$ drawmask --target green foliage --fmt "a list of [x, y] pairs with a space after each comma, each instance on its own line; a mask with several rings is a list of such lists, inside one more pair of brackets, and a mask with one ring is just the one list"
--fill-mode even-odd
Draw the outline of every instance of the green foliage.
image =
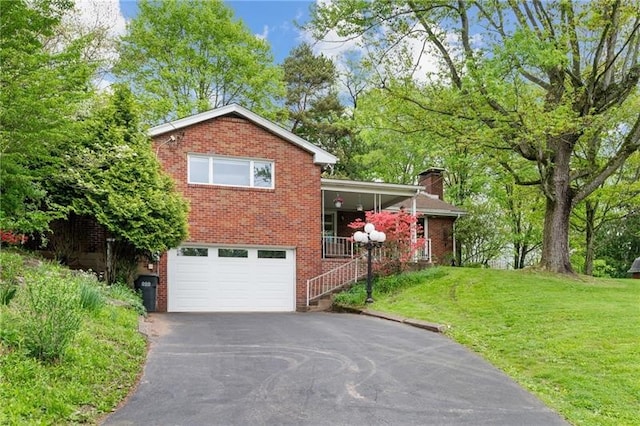
[[640, 335], [640, 329], [634, 325], [640, 323], [640, 289], [635, 280], [595, 279], [591, 277], [570, 278], [553, 274], [544, 274], [531, 271], [502, 271], [489, 269], [445, 268], [437, 279], [423, 281], [392, 295], [377, 297], [373, 309], [397, 315], [450, 325], [448, 335], [482, 355], [556, 410], [572, 424], [589, 425], [629, 425], [637, 423], [638, 396], [640, 392], [640, 353], [636, 350]]
[[[373, 285], [373, 298], [391, 296], [406, 288], [422, 283], [426, 280], [435, 280], [445, 275], [445, 272], [440, 268], [428, 268], [423, 270], [375, 278]], [[364, 306], [366, 298], [366, 282], [358, 282], [347, 290], [340, 293], [336, 294], [333, 300], [335, 304], [346, 306]]]
[[354, 178], [358, 177], [360, 170], [355, 159], [362, 149], [361, 142], [355, 132], [353, 121], [338, 98], [337, 70], [332, 60], [322, 55], [314, 55], [310, 46], [305, 42], [293, 49], [283, 63], [284, 77], [287, 91], [285, 105], [287, 109], [292, 132], [319, 146], [337, 156], [340, 160], [333, 168], [332, 175]]
[[92, 216], [114, 236], [141, 251], [160, 252], [177, 245], [187, 237], [187, 203], [176, 191], [172, 179], [162, 171], [152, 149], [150, 140], [141, 132], [131, 93], [126, 89], [118, 86], [104, 107], [96, 109], [91, 120], [87, 122], [87, 132], [83, 148], [67, 158], [69, 166], [67, 173], [58, 178], [59, 191], [56, 200], [61, 204], [70, 203], [76, 213]]
[[146, 312], [141, 295], [137, 293], [126, 283], [120, 281], [111, 285], [106, 288], [106, 297], [118, 302], [116, 304], [125, 306], [131, 309], [140, 315], [146, 315]]
[[467, 214], [456, 221], [456, 238], [462, 249], [461, 265], [465, 265], [468, 263], [486, 265], [490, 260], [494, 259], [500, 255], [508, 239], [508, 234], [507, 225], [501, 211], [493, 204], [489, 202], [476, 202], [476, 203], [466, 206]]
[[128, 33], [122, 38], [119, 48], [119, 62], [116, 67], [117, 75], [129, 84], [144, 108], [145, 119], [153, 124], [183, 117], [232, 103], [238, 103], [258, 113], [271, 117], [275, 111], [274, 99], [283, 94], [281, 70], [273, 64], [273, 60], [268, 44], [251, 33], [242, 22], [234, 20], [232, 10], [221, 1], [183, 1], [179, 0], [157, 1], [144, 0], [138, 3], [139, 13], [128, 24]]
[[596, 257], [607, 264], [610, 269], [608, 272], [612, 277], [628, 277], [628, 271], [636, 258], [640, 256], [640, 210], [631, 211], [625, 218], [609, 222], [601, 227], [598, 231], [598, 238], [599, 242], [596, 252]]
[[0, 255], [0, 306], [8, 305], [17, 292], [20, 281], [23, 274], [23, 263], [22, 258], [18, 253], [7, 251], [5, 248]]
[[79, 39], [64, 45], [49, 46], [46, 42], [58, 29], [61, 17], [74, 5], [70, 1], [31, 1], [17, 0], [3, 2], [0, 17], [0, 88], [0, 185], [0, 229], [27, 232], [40, 231], [47, 228], [50, 221], [65, 214], [64, 206], [57, 205], [50, 200], [47, 182], [50, 177], [62, 174], [66, 165], [60, 155], [70, 141], [77, 140], [81, 132], [76, 119], [86, 107], [85, 101], [92, 95], [89, 86], [93, 68], [83, 60], [82, 50], [88, 39]]

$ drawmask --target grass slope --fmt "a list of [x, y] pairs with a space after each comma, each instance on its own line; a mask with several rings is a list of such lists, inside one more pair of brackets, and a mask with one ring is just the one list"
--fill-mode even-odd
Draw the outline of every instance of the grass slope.
[[595, 279], [588, 277], [572, 278], [535, 272], [456, 268], [438, 268], [438, 273], [429, 272], [418, 284], [392, 294], [378, 295], [372, 309], [450, 325], [448, 334], [457, 341], [473, 349], [534, 393], [576, 425], [640, 425], [640, 281], [628, 279]]
[[[146, 340], [137, 332], [139, 302], [136, 295], [121, 287], [101, 287], [101, 291], [109, 301], [97, 311], [87, 312], [83, 315], [80, 330], [60, 360], [51, 363], [40, 361], [18, 349], [9, 347], [0, 340], [0, 425], [42, 424], [95, 424], [103, 415], [112, 411], [126, 396], [135, 383], [143, 365], [146, 353]], [[25, 269], [19, 271], [20, 276], [24, 276], [24, 285], [29, 285], [30, 278], [36, 274], [43, 274], [58, 279], [64, 279], [66, 273], [61, 267], [45, 262], [24, 259]], [[0, 251], [0, 260], [6, 268], [10, 261], [15, 262], [17, 254]], [[0, 306], [0, 315], [6, 315], [6, 307]], [[0, 321], [0, 326], [8, 327], [7, 322]]]

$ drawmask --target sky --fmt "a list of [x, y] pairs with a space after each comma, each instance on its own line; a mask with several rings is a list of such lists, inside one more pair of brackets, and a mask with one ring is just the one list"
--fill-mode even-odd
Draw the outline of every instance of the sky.
[[[266, 38], [270, 45], [276, 63], [282, 63], [292, 49], [304, 40], [299, 28], [295, 26], [294, 22], [303, 23], [309, 19], [309, 8], [313, 1], [299, 0], [233, 0], [224, 2], [234, 11], [236, 18], [242, 20], [252, 33], [262, 38]], [[136, 15], [137, 11], [136, 0], [119, 0], [120, 12], [127, 21]]]
[[[320, 42], [315, 40], [296, 25], [306, 23], [310, 16], [310, 7], [315, 3], [326, 3], [332, 0], [226, 0], [225, 2], [233, 11], [236, 19], [243, 21], [249, 30], [257, 37], [266, 39], [271, 48], [276, 64], [281, 64], [293, 48], [304, 42], [311, 43], [315, 55], [322, 54], [333, 60], [339, 71], [348, 71], [347, 58], [367, 54], [367, 44], [359, 37], [353, 37], [346, 40], [339, 37], [335, 30], [330, 30]], [[138, 9], [136, 0], [75, 0], [77, 13], [68, 19], [80, 27], [106, 26], [111, 39], [115, 40], [126, 32], [126, 22], [136, 16]], [[417, 64], [414, 68], [414, 77], [418, 82], [434, 72], [436, 62], [431, 55], [424, 53], [423, 40], [418, 38], [405, 40], [394, 48], [386, 52], [387, 57], [403, 52], [406, 47], [412, 56], [413, 63]], [[113, 46], [105, 47], [104, 56], [115, 61], [117, 54]], [[96, 84], [108, 86], [111, 82], [107, 78]], [[379, 70], [382, 74], [395, 71]]]

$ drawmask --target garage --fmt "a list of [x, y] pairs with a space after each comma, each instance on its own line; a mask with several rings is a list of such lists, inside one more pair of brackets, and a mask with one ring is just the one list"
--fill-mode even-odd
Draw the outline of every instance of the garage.
[[282, 248], [213, 247], [199, 246], [188, 246], [168, 251], [168, 312], [222, 312], [295, 311], [295, 250]]

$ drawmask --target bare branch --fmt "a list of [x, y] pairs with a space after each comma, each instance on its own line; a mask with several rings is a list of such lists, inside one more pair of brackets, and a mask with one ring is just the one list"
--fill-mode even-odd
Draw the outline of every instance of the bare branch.
[[420, 23], [425, 29], [430, 40], [436, 47], [441, 54], [448, 67], [450, 75], [454, 84], [458, 89], [462, 88], [462, 82], [454, 63], [448, 51], [432, 30], [431, 27], [424, 17], [415, 1], [409, 1], [408, 4]]
[[570, 1], [564, 3], [563, 9], [566, 13], [567, 18], [566, 23], [567, 31], [569, 35], [569, 41], [572, 53], [572, 71], [570, 75], [574, 81], [574, 86], [576, 81], [581, 82], [580, 75], [581, 77], [581, 58], [580, 47], [578, 42], [578, 38], [576, 30], [575, 15], [573, 3]]
[[523, 180], [511, 166], [508, 162], [500, 161], [499, 163], [514, 179], [515, 184], [522, 186], [528, 186], [539, 185], [542, 183], [541, 179], [537, 179], [532, 181], [527, 180]]

